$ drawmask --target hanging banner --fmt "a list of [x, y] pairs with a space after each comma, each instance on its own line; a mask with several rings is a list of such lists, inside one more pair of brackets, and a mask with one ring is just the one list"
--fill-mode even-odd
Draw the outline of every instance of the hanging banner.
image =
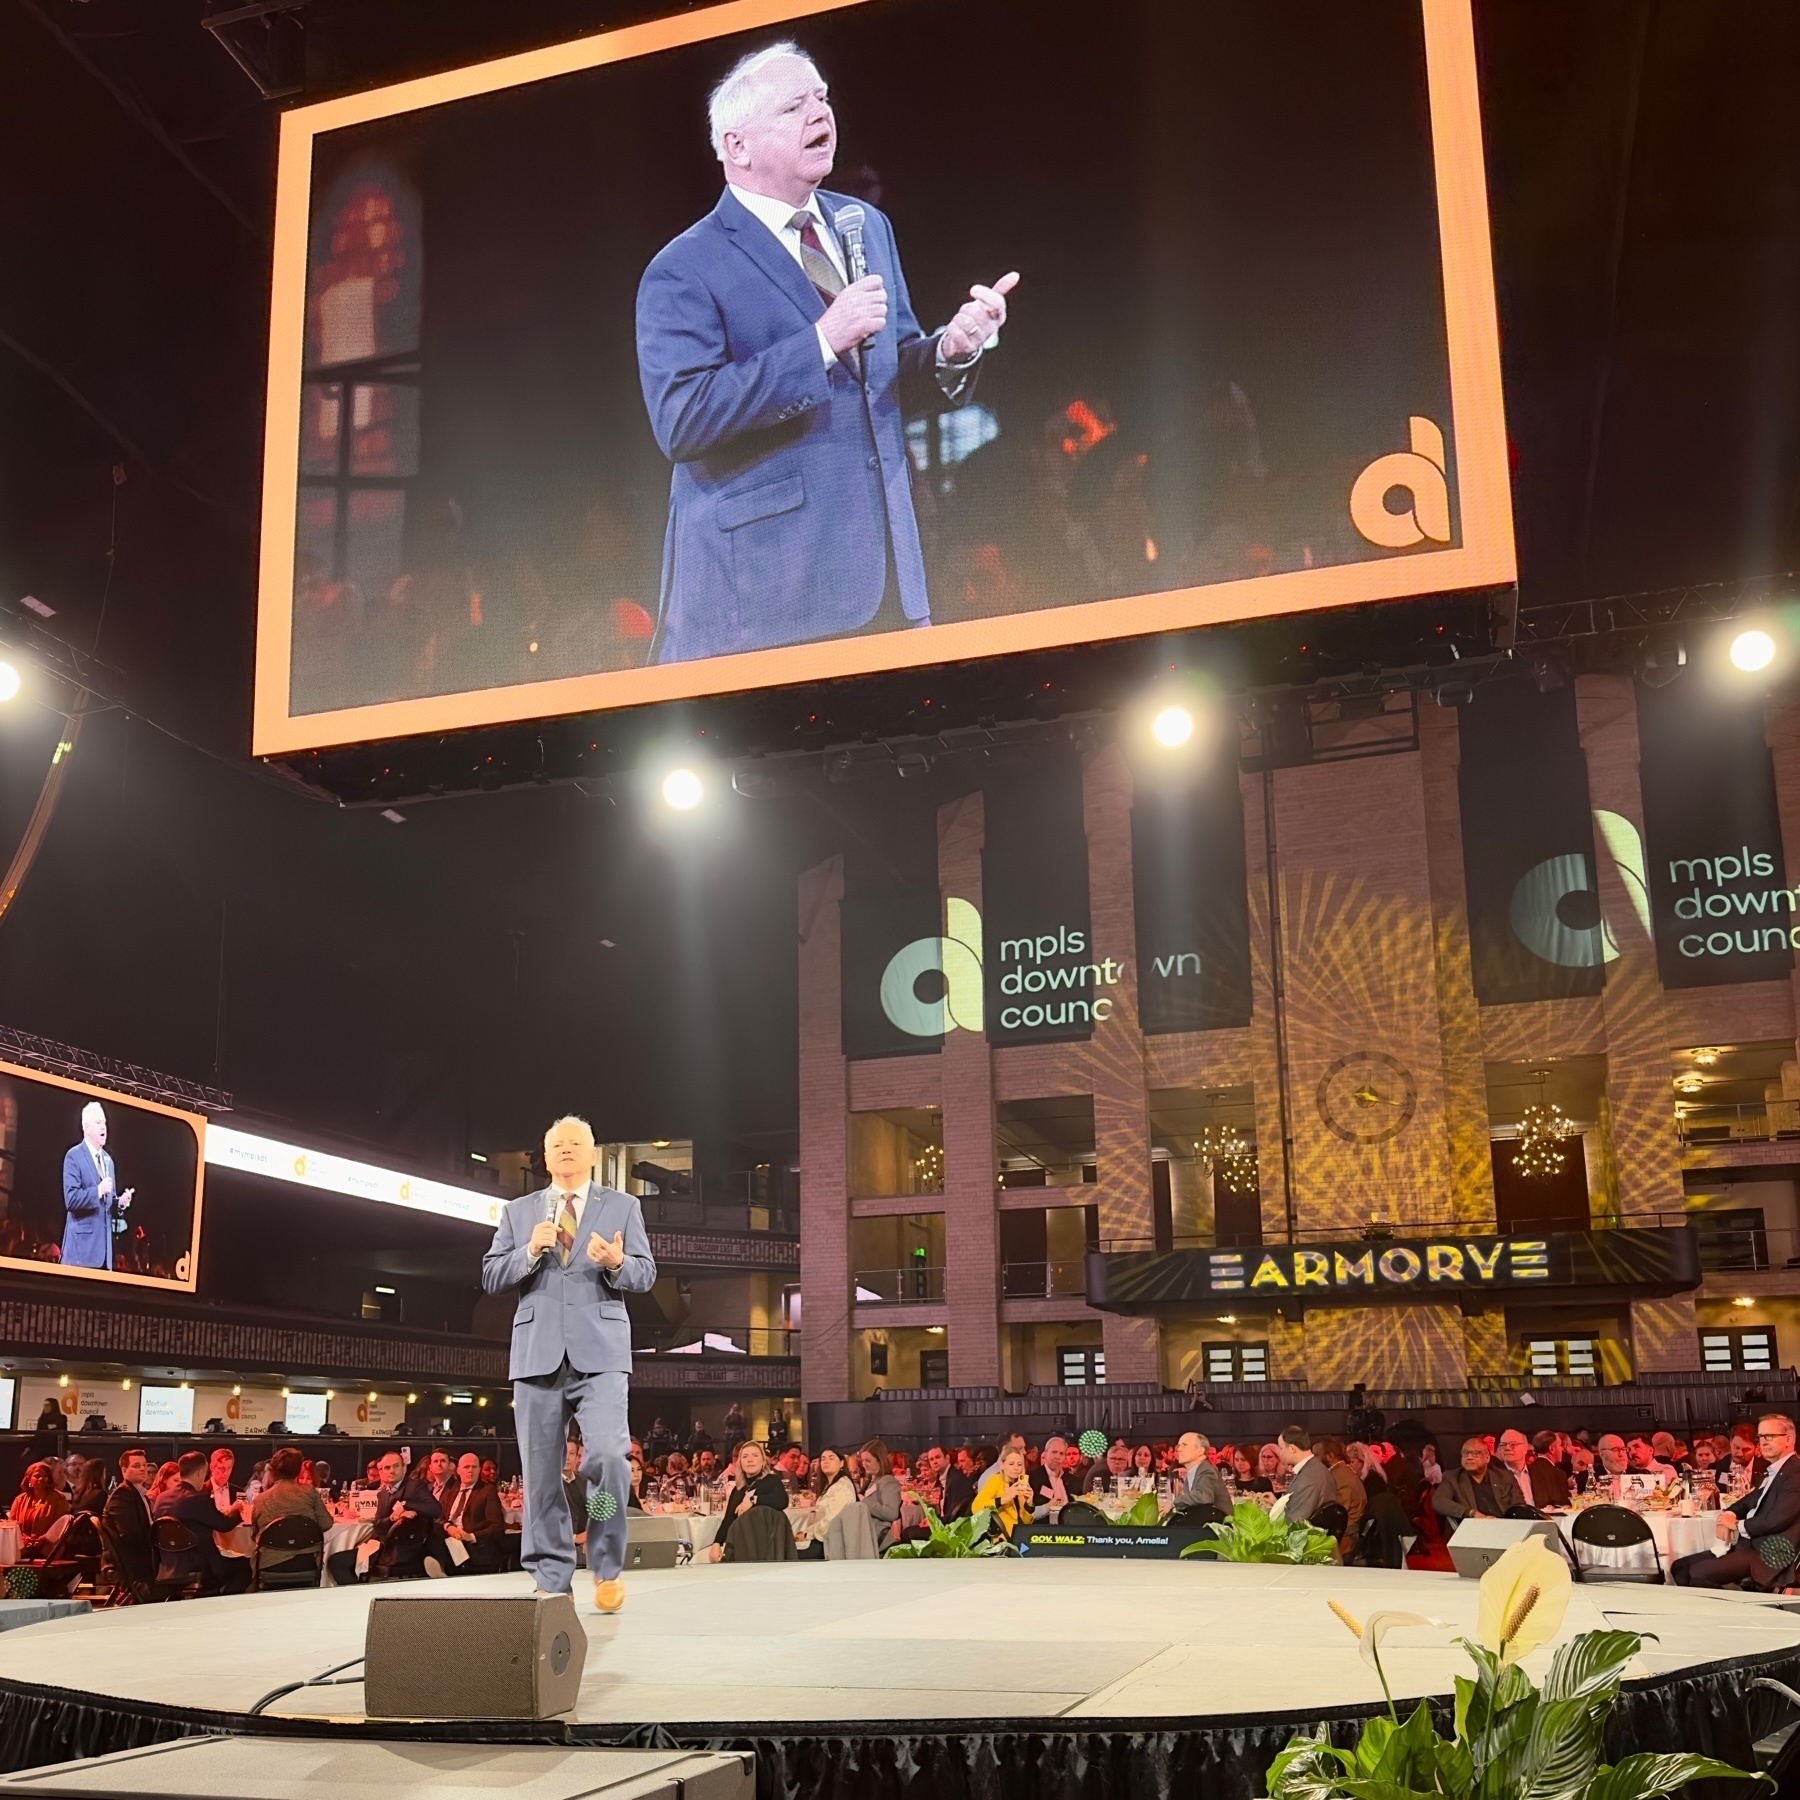
[[1139, 780], [1132, 812], [1132, 843], [1140, 1025], [1146, 1035], [1244, 1026], [1250, 1022], [1252, 1002], [1243, 807], [1234, 744], [1230, 753], [1175, 784]]
[[1479, 1002], [1490, 1005], [1599, 994], [1604, 983], [1604, 965], [1618, 953], [1601, 918], [1586, 765], [1578, 734], [1573, 687], [1566, 685], [1541, 694], [1529, 679], [1484, 682], [1459, 717], [1459, 796], [1473, 984]]
[[844, 1057], [855, 1060], [938, 1052], [947, 1026], [947, 994], [941, 901], [937, 888], [914, 885], [874, 887], [845, 894], [840, 907], [841, 1042]]
[[1094, 1023], [1108, 1018], [1122, 969], [1117, 960], [1099, 953], [1092, 939], [1080, 755], [1070, 751], [1036, 759], [1028, 769], [997, 774], [986, 783], [983, 870], [983, 968], [986, 1038], [994, 1045], [1083, 1040], [1091, 1037]]
[[1795, 892], [1786, 881], [1773, 770], [1760, 703], [1731, 704], [1690, 675], [1664, 688], [1637, 687], [1641, 782], [1648, 849], [1649, 888], [1659, 971], [1665, 989], [1788, 979], [1800, 934]]

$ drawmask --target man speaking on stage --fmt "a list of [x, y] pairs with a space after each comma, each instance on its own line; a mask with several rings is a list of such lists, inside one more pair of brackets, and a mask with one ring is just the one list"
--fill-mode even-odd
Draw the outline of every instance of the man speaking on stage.
[[572, 1523], [563, 1489], [564, 1448], [571, 1416], [579, 1422], [590, 1518], [586, 1525], [587, 1565], [595, 1577], [595, 1603], [602, 1612], [616, 1612], [623, 1605], [629, 1444], [627, 1392], [633, 1354], [624, 1293], [649, 1291], [657, 1276], [637, 1198], [592, 1182], [597, 1153], [592, 1130], [584, 1120], [570, 1116], [557, 1120], [545, 1135], [545, 1161], [551, 1185], [507, 1203], [482, 1268], [487, 1293], [518, 1289], [509, 1363], [525, 1490], [521, 1562], [542, 1594], [570, 1593], [575, 1565]]
[[105, 1110], [98, 1102], [88, 1102], [81, 1111], [82, 1141], [66, 1151], [61, 1177], [67, 1218], [59, 1256], [62, 1266], [106, 1270], [113, 1268], [114, 1238], [125, 1230], [124, 1211], [131, 1205], [134, 1189], [117, 1190], [115, 1163], [106, 1149], [108, 1131]]
[[823, 76], [793, 43], [776, 44], [742, 60], [712, 93], [708, 122], [727, 185], [715, 208], [656, 255], [638, 287], [636, 337], [641, 384], [655, 440], [673, 464], [654, 661], [671, 662], [930, 623], [930, 609], [904, 433], [905, 420], [968, 402], [982, 353], [1004, 322], [1016, 272], [970, 289], [971, 297], [940, 332], [925, 335], [913, 314], [890, 222], [875, 208], [819, 188], [836, 158], [836, 125]]

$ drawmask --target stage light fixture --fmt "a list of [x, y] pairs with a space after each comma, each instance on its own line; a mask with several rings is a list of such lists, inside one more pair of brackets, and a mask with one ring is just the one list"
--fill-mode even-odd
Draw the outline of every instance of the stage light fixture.
[[1165, 748], [1177, 748], [1191, 740], [1194, 728], [1193, 716], [1187, 708], [1180, 706], [1166, 706], [1156, 714], [1152, 723], [1152, 733], [1156, 741]]
[[679, 767], [669, 771], [662, 784], [662, 796], [666, 804], [678, 811], [689, 811], [698, 805], [704, 796], [704, 785], [699, 775], [688, 767]]
[[1732, 640], [1729, 649], [1730, 660], [1734, 667], [1743, 673], [1756, 673], [1767, 669], [1774, 660], [1776, 652], [1775, 640], [1767, 631], [1754, 628], [1738, 633]]
[[0, 703], [9, 702], [18, 696], [22, 686], [22, 680], [19, 670], [12, 662], [0, 660]]

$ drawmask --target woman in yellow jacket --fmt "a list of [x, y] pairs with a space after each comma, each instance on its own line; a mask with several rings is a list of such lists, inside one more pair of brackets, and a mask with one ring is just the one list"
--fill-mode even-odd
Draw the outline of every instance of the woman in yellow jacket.
[[1019, 1525], [1030, 1522], [1033, 1516], [1033, 1496], [1022, 1449], [1014, 1448], [1005, 1452], [977, 1489], [971, 1505], [971, 1513], [991, 1511], [990, 1532], [996, 1531], [1010, 1540]]

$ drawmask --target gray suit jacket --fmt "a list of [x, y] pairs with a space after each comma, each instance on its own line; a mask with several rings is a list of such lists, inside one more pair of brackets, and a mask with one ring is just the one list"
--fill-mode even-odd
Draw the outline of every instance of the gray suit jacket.
[[[1458, 1523], [1478, 1508], [1474, 1478], [1459, 1466], [1446, 1471], [1443, 1480], [1433, 1492], [1432, 1508], [1441, 1517]], [[1486, 1477], [1501, 1515], [1513, 1507], [1530, 1503], [1522, 1493], [1512, 1473], [1495, 1458], [1490, 1463]]]
[[1310, 1522], [1321, 1507], [1337, 1500], [1336, 1484], [1329, 1469], [1315, 1453], [1291, 1476], [1284, 1517], [1291, 1523]]
[[1177, 1502], [1214, 1506], [1228, 1518], [1232, 1510], [1232, 1500], [1217, 1469], [1209, 1461], [1201, 1460], [1189, 1470], [1176, 1496]]
[[[637, 1198], [591, 1183], [578, 1219], [572, 1255], [565, 1270], [553, 1246], [532, 1265], [526, 1248], [535, 1225], [548, 1216], [549, 1187], [508, 1202], [483, 1265], [483, 1286], [491, 1294], [512, 1286], [520, 1289], [511, 1339], [510, 1376], [515, 1379], [554, 1375], [565, 1359], [579, 1373], [631, 1372], [631, 1333], [623, 1293], [649, 1291], [657, 1274]], [[615, 1272], [590, 1261], [585, 1246], [597, 1234], [605, 1243], [622, 1231], [626, 1259]]]

